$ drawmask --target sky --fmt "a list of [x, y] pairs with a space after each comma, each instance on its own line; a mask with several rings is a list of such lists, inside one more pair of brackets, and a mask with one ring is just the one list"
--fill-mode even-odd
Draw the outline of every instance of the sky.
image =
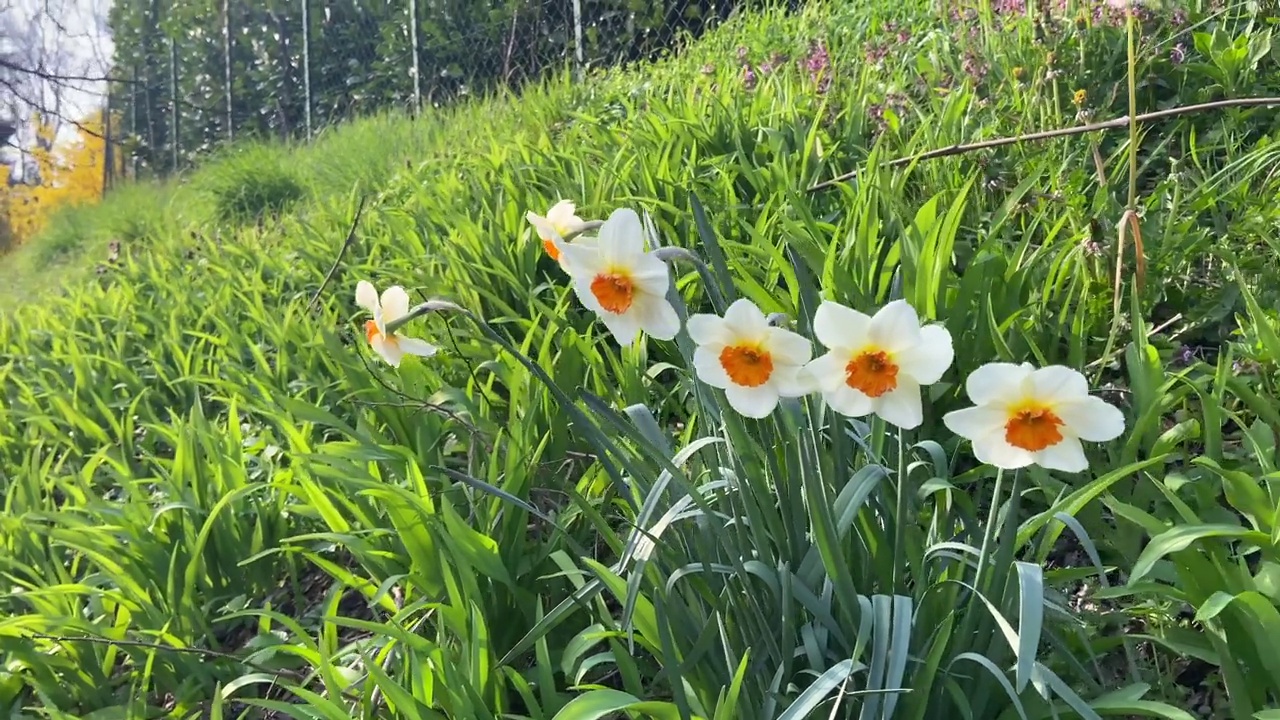
[[[38, 38], [46, 57], [59, 56], [57, 71], [69, 75], [88, 77], [102, 77], [108, 73], [113, 47], [107, 27], [107, 16], [112, 0], [0, 0], [0, 14], [8, 15], [6, 25], [23, 29]], [[78, 119], [100, 106], [106, 90], [104, 82], [70, 81], [61, 84], [62, 115]]]

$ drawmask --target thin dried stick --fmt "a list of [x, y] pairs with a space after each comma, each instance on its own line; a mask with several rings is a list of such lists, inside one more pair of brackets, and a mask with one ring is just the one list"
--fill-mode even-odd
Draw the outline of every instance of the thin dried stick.
[[350, 246], [354, 243], [356, 231], [361, 218], [365, 202], [365, 197], [361, 196], [355, 213], [351, 227], [331, 267], [324, 278], [321, 285], [317, 290], [308, 304], [308, 312], [312, 309], [334, 276]]
[[[916, 162], [1020, 143], [1038, 141], [1093, 132], [1128, 128], [1131, 118], [1128, 115], [1103, 122], [994, 139], [970, 144], [954, 145], [888, 161], [884, 165], [891, 167], [896, 167]], [[1173, 108], [1137, 115], [1133, 120], [1140, 123], [1219, 109], [1238, 107], [1260, 107], [1280, 105], [1280, 97], [1230, 99]], [[831, 188], [855, 177], [858, 171], [852, 171], [812, 186], [807, 191], [814, 192]]]

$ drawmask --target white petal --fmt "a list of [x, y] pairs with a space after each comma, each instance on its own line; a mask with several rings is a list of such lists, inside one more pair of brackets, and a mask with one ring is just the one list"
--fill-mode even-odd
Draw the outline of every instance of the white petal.
[[947, 413], [943, 418], [944, 425], [955, 434], [975, 442], [980, 438], [997, 431], [1003, 432], [1004, 426], [1008, 420], [1007, 414], [1000, 408], [987, 405], [979, 405]]
[[438, 351], [437, 347], [421, 339], [414, 338], [397, 335], [396, 338], [397, 345], [404, 354], [414, 355], [425, 358], [434, 356]]
[[680, 330], [680, 320], [675, 310], [665, 298], [661, 296], [638, 293], [635, 297], [631, 311], [636, 317], [638, 323], [645, 333], [656, 340], [673, 340]]
[[704, 346], [700, 346], [695, 349], [693, 362], [696, 375], [700, 380], [710, 386], [724, 389], [732, 384], [719, 358], [719, 351]]
[[557, 246], [561, 253], [561, 265], [572, 278], [586, 278], [588, 283], [604, 268], [604, 263], [598, 246], [580, 241], [568, 242], [556, 239]]
[[1052, 408], [1064, 423], [1069, 432], [1081, 439], [1093, 442], [1106, 442], [1116, 438], [1124, 432], [1125, 426], [1124, 415], [1119, 409], [1096, 397], [1088, 396], [1084, 398], [1058, 403]]
[[823, 396], [826, 402], [835, 412], [848, 417], [863, 417], [873, 412], [874, 404], [870, 398], [860, 391], [841, 383], [833, 389], [824, 392]]
[[929, 385], [937, 382], [954, 361], [954, 352], [951, 335], [942, 325], [934, 324], [920, 329], [920, 342], [915, 346], [903, 352], [895, 358], [901, 371], [922, 385]]
[[629, 208], [621, 208], [614, 211], [599, 230], [598, 239], [603, 261], [607, 264], [615, 264], [632, 265], [633, 258], [640, 256], [644, 251], [642, 228], [638, 214]]
[[526, 219], [534, 228], [539, 237], [543, 239], [549, 239], [555, 235], [554, 230], [549, 220], [530, 211], [526, 213]]
[[631, 279], [639, 291], [662, 297], [666, 294], [670, 286], [670, 275], [667, 264], [650, 253], [645, 253], [636, 258], [630, 269]]
[[375, 287], [368, 281], [362, 280], [357, 283], [355, 300], [358, 306], [372, 313], [377, 313], [379, 306], [378, 294]]
[[773, 357], [776, 365], [789, 365], [798, 366], [806, 364], [811, 360], [813, 350], [811, 342], [806, 338], [792, 331], [778, 327], [769, 327], [766, 333], [766, 348]]
[[871, 318], [865, 314], [832, 301], [823, 301], [815, 312], [813, 327], [816, 338], [827, 348], [841, 348], [858, 349], [866, 344], [870, 330]]
[[743, 416], [758, 419], [766, 417], [776, 408], [779, 398], [777, 391], [769, 382], [762, 385], [752, 388], [731, 384], [725, 389], [726, 398], [733, 409]]
[[973, 440], [974, 455], [979, 462], [1004, 469], [1016, 469], [1028, 466], [1035, 462], [1034, 454], [1007, 443], [1002, 428], [983, 437]]
[[1087, 380], [1080, 372], [1061, 365], [1055, 365], [1038, 369], [1031, 374], [1026, 382], [1029, 383], [1032, 396], [1039, 400], [1052, 403], [1056, 401], [1066, 401], [1078, 399], [1088, 396], [1089, 388]]
[[814, 392], [818, 391], [817, 381], [807, 369], [806, 367], [797, 365], [785, 365], [783, 366], [776, 366], [769, 380], [769, 384], [773, 385], [777, 393], [782, 397], [794, 398], [803, 397]]
[[548, 212], [546, 218], [551, 224], [561, 228], [567, 228], [580, 222], [580, 220], [576, 215], [576, 207], [573, 201], [567, 200], [559, 200]]
[[815, 379], [818, 388], [825, 392], [830, 392], [840, 387], [847, 387], [847, 376], [846, 369], [849, 360], [845, 352], [832, 350], [813, 360], [806, 366], [808, 371]]
[[749, 339], [755, 339], [763, 336], [768, 325], [766, 317], [757, 305], [748, 299], [741, 298], [730, 305], [725, 312], [724, 320], [728, 330], [733, 337], [741, 337]]
[[1007, 401], [1020, 395], [1022, 391], [1021, 386], [1023, 380], [1031, 375], [1034, 369], [1030, 364], [1024, 363], [1020, 365], [1011, 363], [995, 362], [983, 365], [972, 372], [966, 380], [966, 391], [971, 402], [978, 405]]
[[895, 389], [874, 400], [876, 414], [889, 423], [903, 429], [914, 429], [923, 422], [922, 402], [919, 384], [909, 378], [900, 378], [898, 385]]
[[691, 339], [697, 345], [707, 345], [723, 347], [732, 341], [732, 337], [729, 333], [724, 319], [713, 314], [700, 314], [691, 315], [686, 322], [686, 329]]
[[913, 307], [904, 300], [896, 300], [889, 303], [879, 310], [871, 320], [869, 335], [870, 342], [891, 353], [902, 352], [920, 343], [920, 328], [918, 315]]
[[389, 340], [386, 336], [378, 335], [372, 339], [371, 345], [374, 351], [388, 364], [393, 367], [398, 368], [402, 359], [403, 353], [398, 343], [394, 340]]
[[397, 285], [387, 288], [382, 294], [380, 302], [383, 314], [383, 322], [390, 323], [407, 314], [409, 309], [409, 296], [403, 287]]
[[1032, 454], [1035, 463], [1047, 469], [1073, 473], [1080, 472], [1088, 468], [1088, 462], [1080, 442], [1076, 437], [1066, 436], [1058, 443]]
[[605, 311], [598, 313], [599, 318], [609, 330], [619, 344], [624, 347], [631, 345], [636, 339], [641, 329], [639, 319], [636, 313], [629, 310], [628, 312], [617, 314]]

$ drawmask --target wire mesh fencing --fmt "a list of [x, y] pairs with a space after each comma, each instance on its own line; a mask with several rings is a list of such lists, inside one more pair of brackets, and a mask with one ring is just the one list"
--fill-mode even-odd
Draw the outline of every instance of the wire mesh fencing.
[[698, 35], [748, 0], [146, 0], [118, 3], [112, 17], [116, 79], [108, 100], [132, 174], [168, 174], [221, 144], [245, 137], [310, 138], [321, 128], [355, 116], [388, 109], [422, 110], [502, 86], [517, 88], [555, 68], [600, 66], [650, 57], [673, 44], [683, 33]]

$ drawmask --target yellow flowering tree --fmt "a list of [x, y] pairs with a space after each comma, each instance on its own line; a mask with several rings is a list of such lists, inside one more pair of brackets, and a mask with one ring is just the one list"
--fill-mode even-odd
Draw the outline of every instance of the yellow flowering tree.
[[[16, 184], [7, 195], [6, 223], [16, 243], [21, 243], [39, 233], [55, 210], [72, 205], [97, 203], [102, 198], [106, 184], [108, 156], [105, 127], [106, 112], [100, 110], [81, 120], [73, 135], [59, 141], [58, 125], [41, 117], [34, 118], [34, 144], [27, 151], [32, 160], [26, 169], [35, 171], [35, 184]], [[117, 152], [112, 160], [112, 174], [119, 175], [123, 168], [122, 158]]]

